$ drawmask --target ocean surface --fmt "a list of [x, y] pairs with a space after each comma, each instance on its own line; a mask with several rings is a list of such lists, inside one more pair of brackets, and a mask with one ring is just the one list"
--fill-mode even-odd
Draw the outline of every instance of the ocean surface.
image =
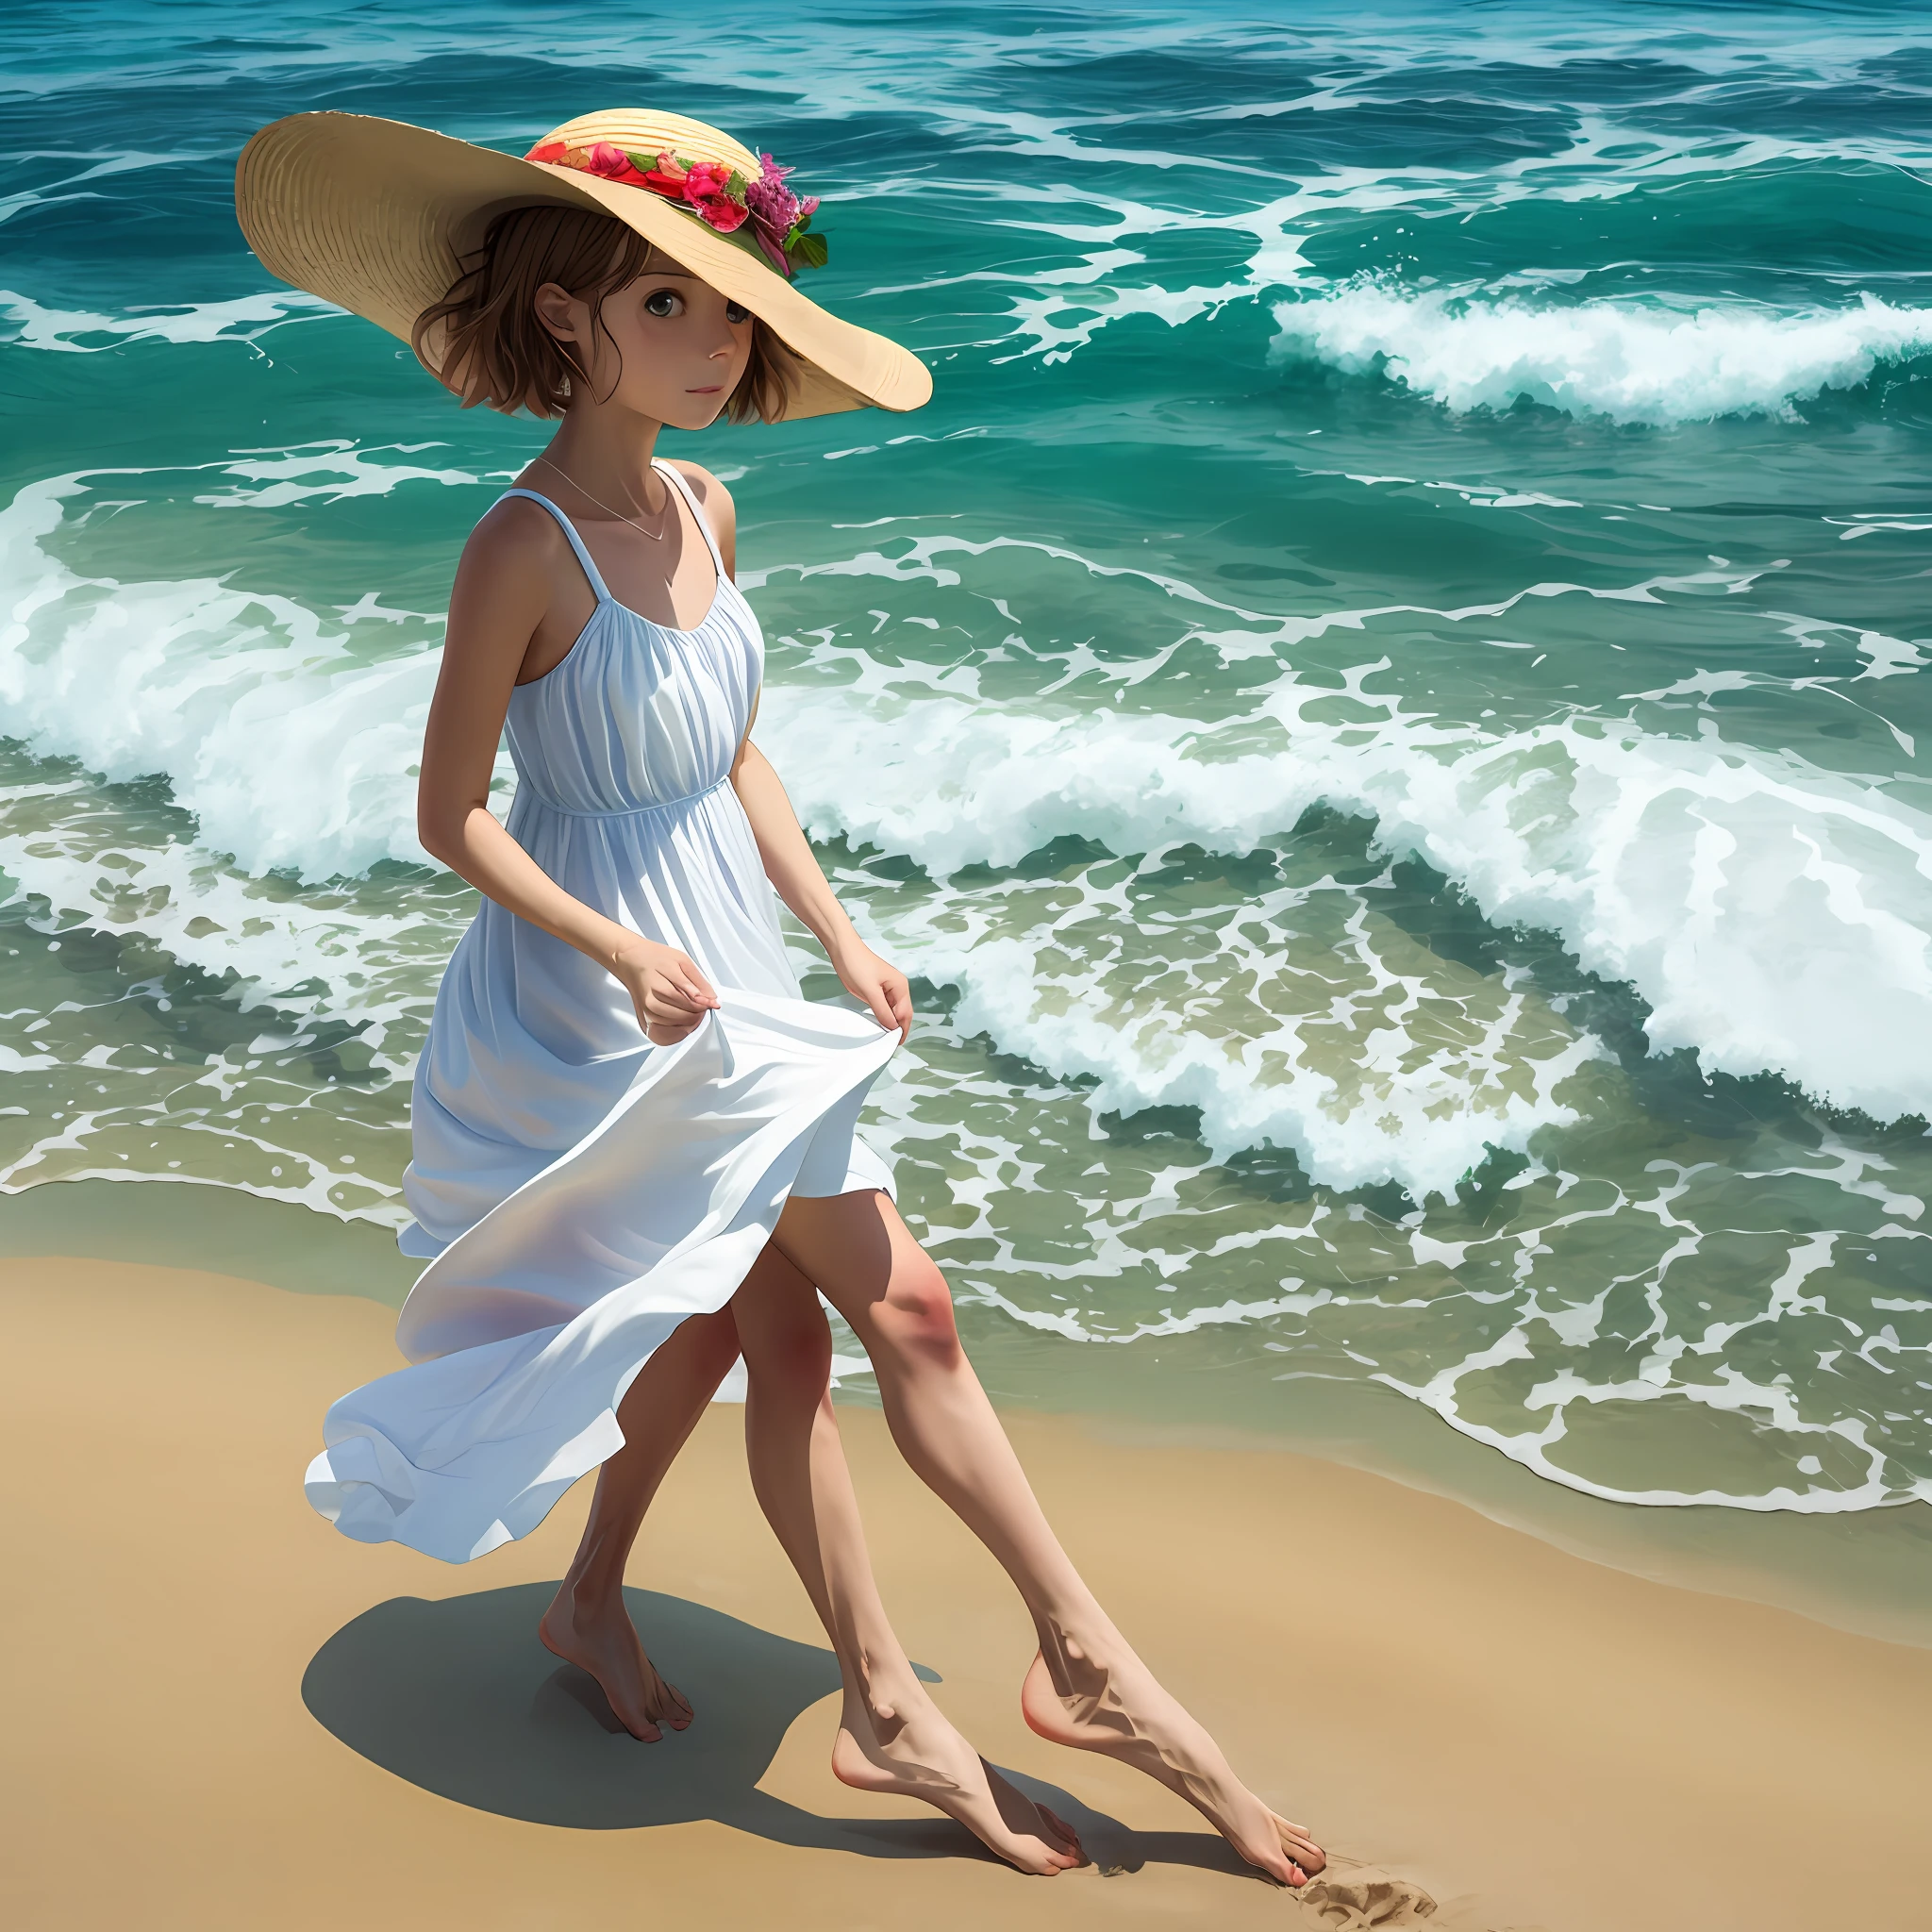
[[666, 439], [732, 486], [742, 577], [771, 647], [759, 733], [859, 924], [916, 977], [921, 1026], [873, 1112], [911, 1220], [951, 1276], [969, 1343], [1046, 1391], [1128, 1376], [1141, 1400], [1288, 1418], [1318, 1380], [1380, 1385], [1557, 1484], [1629, 1502], [1837, 1513], [1932, 1495], [1932, 30], [1918, 6], [1439, 5], [1334, 8], [895, 4], [678, 15], [522, 4], [15, 4], [0, 41], [0, 1189], [108, 1176], [240, 1189], [316, 1216], [400, 1226], [410, 1074], [441, 969], [475, 900], [413, 841], [413, 776], [451, 573], [465, 533], [546, 432], [452, 402], [376, 328], [272, 281], [233, 225], [232, 163], [255, 127], [310, 107], [389, 115], [517, 152], [571, 113], [620, 102], [693, 112], [796, 164], [833, 251], [811, 293], [917, 349], [936, 375], [930, 407]]

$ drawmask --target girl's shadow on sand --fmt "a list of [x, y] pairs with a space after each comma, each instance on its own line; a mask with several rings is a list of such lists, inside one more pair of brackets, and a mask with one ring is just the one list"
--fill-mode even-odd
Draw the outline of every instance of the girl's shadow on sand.
[[[777, 1636], [695, 1603], [633, 1589], [624, 1593], [656, 1663], [690, 1698], [698, 1715], [688, 1730], [644, 1745], [623, 1729], [592, 1678], [544, 1651], [534, 1631], [557, 1586], [541, 1582], [441, 1600], [394, 1598], [359, 1615], [323, 1644], [305, 1673], [301, 1693], [312, 1716], [352, 1750], [413, 1784], [466, 1806], [535, 1823], [589, 1829], [624, 1829], [710, 1819], [781, 1843], [881, 1857], [990, 1857], [963, 1828], [945, 1819], [822, 1818], [757, 1789], [797, 1715], [840, 1687], [831, 1652]], [[1058, 1789], [1008, 1772], [1014, 1782], [1074, 1824], [1102, 1864], [1133, 1870], [1152, 1850], [1141, 1839]], [[1221, 1840], [1207, 1835], [1159, 1833], [1155, 1837], [1202, 1842], [1159, 1846], [1162, 1861], [1224, 1866]]]

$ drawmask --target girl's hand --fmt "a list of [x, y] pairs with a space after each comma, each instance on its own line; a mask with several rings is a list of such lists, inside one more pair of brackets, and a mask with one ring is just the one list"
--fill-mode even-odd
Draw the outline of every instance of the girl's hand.
[[667, 1045], [683, 1040], [696, 1028], [707, 1011], [718, 1008], [721, 1001], [692, 961], [681, 951], [639, 937], [627, 942], [615, 954], [610, 970], [631, 997], [640, 1026], [653, 1044]]
[[907, 977], [854, 938], [831, 958], [835, 970], [846, 990], [866, 1003], [882, 1026], [898, 1030], [902, 1041], [909, 1036], [913, 1014]]

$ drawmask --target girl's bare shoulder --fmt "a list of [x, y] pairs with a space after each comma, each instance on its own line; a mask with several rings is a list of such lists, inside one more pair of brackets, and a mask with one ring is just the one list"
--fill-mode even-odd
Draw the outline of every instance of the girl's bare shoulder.
[[452, 593], [452, 614], [462, 613], [467, 630], [480, 620], [491, 632], [506, 628], [527, 640], [575, 566], [568, 542], [554, 518], [541, 506], [523, 498], [505, 498], [494, 504], [475, 525], [460, 555]]
[[525, 498], [502, 498], [477, 522], [465, 544], [458, 565], [458, 580], [500, 591], [534, 580], [547, 587], [565, 576], [565, 566], [574, 561], [568, 541], [554, 517], [542, 507]]
[[484, 569], [526, 567], [533, 563], [553, 563], [568, 552], [568, 543], [555, 517], [540, 505], [525, 497], [500, 498], [475, 525], [463, 552], [463, 566], [475, 565]]
[[735, 521], [735, 505], [725, 486], [710, 472], [700, 464], [685, 459], [669, 459], [671, 463], [691, 484], [696, 496], [715, 525], [722, 520]]

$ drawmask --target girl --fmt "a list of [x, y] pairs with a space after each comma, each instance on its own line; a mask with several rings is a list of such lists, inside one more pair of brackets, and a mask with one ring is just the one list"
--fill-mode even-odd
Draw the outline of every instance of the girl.
[[[441, 982], [415, 1087], [405, 1250], [429, 1259], [398, 1324], [408, 1366], [333, 1405], [308, 1490], [341, 1530], [461, 1562], [530, 1530], [577, 1475], [602, 1465], [581, 1547], [541, 1627], [546, 1645], [596, 1675], [623, 1722], [646, 1740], [692, 1714], [650, 1665], [622, 1603], [624, 1562], [658, 1481], [741, 1351], [748, 1370], [747, 1446], [756, 1491], [835, 1646], [845, 1686], [833, 1769], [846, 1782], [931, 1801], [1024, 1871], [1051, 1874], [1083, 1860], [1073, 1831], [992, 1774], [938, 1711], [891, 1632], [874, 1584], [827, 1392], [830, 1348], [821, 1292], [861, 1338], [902, 1453], [1004, 1564], [1032, 1611], [1041, 1645], [1020, 1692], [1025, 1720], [1044, 1737], [1132, 1762], [1198, 1807], [1251, 1863], [1293, 1886], [1325, 1863], [1315, 1842], [1252, 1795], [1106, 1617], [1050, 1530], [958, 1340], [945, 1283], [896, 1214], [889, 1172], [855, 1130], [868, 1086], [911, 1025], [907, 978], [865, 946], [829, 890], [773, 770], [751, 741], [763, 661], [758, 622], [734, 584], [735, 507], [714, 475], [654, 457], [658, 428], [924, 403], [930, 378], [908, 351], [827, 315], [793, 286], [826, 252], [780, 167], [700, 122], [622, 109], [570, 121], [519, 160], [396, 124], [336, 114], [297, 115], [256, 136], [237, 171], [242, 225], [272, 271], [391, 327], [463, 402], [562, 420], [555, 439], [476, 527], [460, 562], [420, 773], [421, 841], [484, 895]], [[781, 899], [815, 936], [861, 1012], [802, 1002], [775, 916]], [[506, 824], [486, 808], [495, 749], [506, 731], [520, 783]]]

